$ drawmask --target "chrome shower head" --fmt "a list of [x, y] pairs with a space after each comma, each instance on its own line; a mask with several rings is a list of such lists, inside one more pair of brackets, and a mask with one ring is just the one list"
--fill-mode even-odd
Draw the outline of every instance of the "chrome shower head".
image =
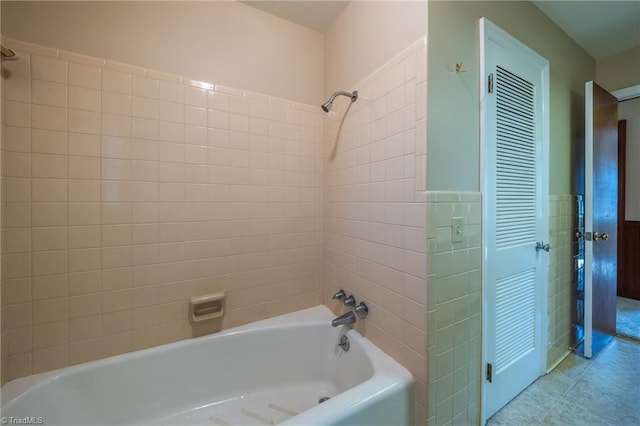
[[15, 56], [15, 52], [12, 50], [2, 45], [0, 45], [0, 54], [3, 59], [13, 58], [16, 59]]
[[321, 107], [324, 112], [329, 112], [331, 109], [334, 101], [337, 96], [342, 95], [340, 96], [345, 96], [351, 98], [351, 103], [355, 102], [358, 98], [358, 92], [356, 91], [351, 92], [339, 91], [335, 91], [331, 96], [328, 101], [327, 101], [321, 105]]

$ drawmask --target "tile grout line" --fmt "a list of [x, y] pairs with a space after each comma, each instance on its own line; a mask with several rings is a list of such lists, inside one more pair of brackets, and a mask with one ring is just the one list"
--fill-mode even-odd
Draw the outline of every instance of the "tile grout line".
[[[597, 355], [596, 358], [587, 361], [588, 365], [584, 368], [582, 372], [569, 387], [566, 391], [562, 393], [561, 398], [558, 398], [556, 401], [537, 424], [541, 425], [546, 424], [544, 421], [551, 412], [557, 407], [576, 386], [593, 366], [593, 365], [599, 357]], [[574, 351], [572, 351], [572, 356], [580, 357], [575, 351]], [[609, 346], [609, 344], [605, 346], [605, 348]]]

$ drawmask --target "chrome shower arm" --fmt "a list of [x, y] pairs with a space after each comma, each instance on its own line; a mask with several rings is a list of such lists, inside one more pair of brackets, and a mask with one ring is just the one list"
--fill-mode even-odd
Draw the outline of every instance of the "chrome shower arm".
[[351, 101], [354, 102], [357, 100], [358, 96], [358, 92], [356, 91], [352, 92], [340, 91], [335, 91], [331, 96], [329, 101], [333, 102], [337, 96], [345, 96], [351, 98]]

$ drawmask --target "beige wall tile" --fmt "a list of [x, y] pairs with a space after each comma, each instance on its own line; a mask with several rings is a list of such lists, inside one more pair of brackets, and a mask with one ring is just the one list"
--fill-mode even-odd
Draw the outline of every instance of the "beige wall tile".
[[129, 245], [131, 242], [131, 225], [127, 224], [122, 225], [103, 225], [101, 228], [101, 238], [102, 246], [114, 246]]
[[102, 135], [121, 137], [130, 137], [131, 121], [130, 117], [110, 114], [102, 114], [101, 119], [101, 131]]
[[67, 297], [69, 293], [68, 286], [69, 288], [68, 275], [66, 274], [60, 274], [58, 275], [54, 275], [37, 277], [33, 277], [31, 281], [33, 296], [34, 301], [49, 299], [55, 299]]
[[100, 213], [99, 209], [100, 205], [96, 203], [75, 203], [68, 205], [68, 215], [69, 225], [94, 225], [99, 223]]
[[133, 75], [131, 79], [131, 83], [132, 95], [154, 99], [158, 99], [158, 81], [154, 79]]
[[68, 321], [63, 321], [59, 322], [56, 322], [33, 326], [33, 349], [36, 350], [66, 344], [69, 340], [69, 325]]
[[[68, 118], [67, 110], [63, 108], [39, 105], [32, 105], [31, 112], [31, 126], [36, 129], [59, 131], [67, 131], [67, 116]], [[10, 116], [6, 118], [9, 120]]]
[[86, 340], [75, 342], [69, 344], [69, 365], [73, 365], [91, 361], [98, 359], [102, 357], [102, 342], [100, 338], [96, 338], [94, 339]]
[[111, 356], [128, 352], [133, 350], [132, 333], [127, 331], [126, 333], [114, 334], [102, 337], [102, 356], [104, 357]]
[[56, 251], [34, 252], [32, 256], [32, 275], [35, 276], [59, 274], [67, 272], [67, 264], [68, 256], [66, 250], [58, 250]]
[[8, 101], [6, 103], [6, 124], [9, 126], [21, 127], [26, 128], [30, 127], [32, 123], [31, 118], [31, 111], [28, 103]]
[[[341, 287], [371, 305], [371, 313], [365, 335], [408, 368], [425, 389], [427, 381], [426, 357], [427, 337], [427, 245], [426, 236], [427, 211], [425, 203], [424, 185], [416, 183], [417, 153], [424, 153], [425, 138], [417, 139], [417, 128], [421, 126], [420, 117], [415, 114], [415, 104], [420, 89], [415, 80], [405, 76], [416, 75], [417, 66], [414, 54], [391, 61], [356, 86], [363, 94], [369, 93], [345, 112], [347, 104], [335, 104], [336, 117], [325, 116], [324, 151], [324, 208], [329, 217], [324, 227], [324, 271], [325, 275], [324, 300], [327, 305], [336, 307], [330, 300], [330, 296]], [[286, 175], [307, 169], [299, 159], [292, 157], [302, 147], [292, 143], [280, 147], [275, 143], [267, 143], [269, 169], [285, 170], [285, 184], [289, 182]], [[311, 122], [302, 115], [286, 109], [280, 113], [273, 109], [268, 115], [281, 117], [287, 124], [281, 127], [268, 124], [269, 135], [296, 132], [288, 123]], [[285, 200], [297, 201], [304, 193], [290, 190], [284, 193]], [[415, 399], [416, 412], [424, 412], [426, 393], [421, 391], [422, 399]], [[285, 239], [272, 239], [271, 248], [285, 248], [288, 243]], [[424, 45], [415, 44], [413, 52], [424, 49]]]
[[100, 292], [101, 284], [101, 276], [99, 271], [87, 271], [85, 272], [69, 273], [69, 292], [70, 296], [95, 293]]
[[12, 330], [7, 332], [7, 355], [10, 356], [24, 353], [29, 352], [33, 349], [32, 340], [32, 330], [30, 327], [20, 328], [21, 329]]
[[103, 269], [101, 277], [102, 287], [102, 291], [108, 291], [129, 288], [132, 284], [132, 272], [130, 268], [119, 268], [115, 269]]
[[[68, 133], [68, 151], [70, 155], [85, 156], [89, 156], [96, 157], [100, 155], [100, 139], [98, 135], [77, 133]], [[69, 161], [71, 162], [71, 157]]]
[[5, 187], [5, 195], [4, 199], [9, 203], [25, 203], [29, 202], [30, 198], [30, 194], [32, 185], [30, 180], [26, 178], [6, 178]]
[[77, 342], [98, 337], [102, 335], [102, 315], [94, 315], [92, 316], [73, 319], [69, 320], [69, 342]]
[[130, 115], [130, 98], [127, 94], [107, 92], [106, 91], [102, 93], [101, 100], [101, 110], [103, 113], [112, 114], [122, 115], [126, 116]]
[[100, 234], [98, 226], [72, 226], [68, 228], [68, 245], [69, 249], [92, 248], [100, 246]]
[[32, 179], [32, 183], [31, 187], [32, 193], [31, 192], [32, 201], [36, 203], [62, 203], [67, 201], [67, 184], [65, 179]]
[[124, 203], [104, 203], [100, 206], [102, 207], [100, 214], [101, 214], [101, 220], [102, 224], [118, 224], [129, 223], [131, 219], [131, 208], [130, 204]]
[[[66, 204], [58, 203], [34, 203], [31, 207], [31, 223], [34, 227], [45, 226], [65, 226], [68, 224], [67, 217], [68, 210]], [[7, 214], [11, 213], [10, 205], [7, 208]], [[21, 214], [25, 214], [27, 212], [18, 212]], [[28, 219], [28, 214], [26, 218]]]
[[123, 203], [131, 201], [131, 186], [130, 182], [126, 181], [101, 181], [101, 201], [104, 203]]
[[100, 201], [99, 186], [98, 181], [92, 180], [68, 180], [68, 201], [72, 203], [94, 203]]
[[132, 313], [129, 309], [124, 311], [114, 312], [102, 315], [102, 332], [103, 336], [111, 334], [121, 333], [129, 331], [132, 329]]
[[102, 70], [102, 74], [101, 78], [102, 84], [102, 90], [120, 93], [129, 94], [130, 90], [131, 75], [123, 72], [110, 70]]
[[100, 260], [100, 250], [97, 248], [85, 248], [79, 249], [69, 250], [68, 255], [69, 273], [97, 270], [101, 267]]
[[58, 299], [51, 299], [44, 301], [38, 301], [33, 303], [33, 325], [45, 324], [58, 321], [67, 321], [69, 317], [68, 307], [69, 309], [69, 301], [65, 298]]
[[95, 180], [100, 178], [100, 163], [98, 158], [79, 156], [69, 156], [69, 166], [68, 175], [69, 179], [91, 179]]
[[2, 322], [4, 330], [9, 331], [32, 326], [32, 312], [33, 306], [29, 303], [20, 303], [22, 304], [11, 305], [2, 309]]
[[12, 356], [9, 356], [7, 362], [8, 366], [8, 372], [6, 376], [7, 380], [10, 380], [32, 374], [32, 353], [31, 352], [27, 353], [24, 353]]
[[32, 93], [31, 102], [35, 104], [52, 106], [63, 107], [67, 107], [67, 86], [63, 84], [49, 82], [45, 81], [35, 80], [32, 83]]
[[29, 152], [30, 144], [30, 134], [29, 129], [24, 128], [10, 127], [6, 127], [5, 132], [3, 139], [4, 149], [9, 152]]
[[4, 235], [6, 247], [5, 248], [5, 253], [26, 253], [31, 251], [32, 244], [31, 239], [32, 233], [30, 228], [18, 228], [10, 229], [12, 228], [4, 230]]
[[92, 66], [74, 63], [73, 62], [68, 64], [68, 72], [69, 84], [72, 86], [76, 86], [93, 89], [100, 89], [100, 68]]
[[4, 94], [7, 99], [12, 101], [23, 102], [30, 102], [31, 99], [30, 80], [27, 78], [16, 77], [12, 75], [13, 78], [5, 80]]
[[67, 63], [64, 61], [56, 59], [37, 55], [33, 55], [31, 59], [31, 74], [33, 79], [37, 79], [54, 82], [67, 84]]
[[101, 263], [103, 268], [116, 268], [130, 266], [131, 264], [131, 246], [107, 247], [103, 247], [101, 250]]
[[156, 346], [160, 344], [160, 338], [159, 327], [151, 327], [143, 329], [132, 331], [132, 344], [134, 350], [138, 350]]
[[158, 142], [156, 141], [134, 138], [131, 142], [131, 158], [141, 160], [158, 160]]
[[2, 283], [2, 301], [3, 305], [21, 304], [22, 303], [30, 302], [32, 296], [31, 281], [27, 278], [20, 279], [8, 280]]
[[[322, 119], [321, 112], [255, 94], [245, 98], [243, 89], [221, 88], [226, 93], [130, 74], [138, 69], [84, 58], [77, 64], [75, 55], [65, 52], [59, 59], [39, 57], [33, 67], [34, 79], [13, 80], [7, 89], [7, 150], [10, 167], [5, 168], [7, 240], [3, 273], [4, 327], [11, 332], [10, 378], [190, 337], [194, 334], [187, 318], [189, 296], [219, 291], [236, 291], [262, 285], [257, 293], [243, 300], [242, 309], [261, 303], [268, 307], [256, 319], [319, 304], [322, 215]], [[241, 311], [228, 324], [244, 323], [251, 318]]]
[[108, 136], [103, 136], [101, 143], [102, 152], [102, 156], [106, 158], [115, 158], [128, 159], [130, 151], [130, 142], [129, 138], [122, 137]]
[[33, 352], [32, 371], [34, 374], [68, 366], [68, 345], [61, 345], [34, 351]]
[[31, 166], [29, 160], [29, 156], [27, 153], [9, 152], [5, 154], [5, 171], [4, 169], [5, 176], [12, 177], [31, 177]]
[[131, 118], [131, 132], [130, 136], [133, 138], [145, 140], [154, 140], [158, 139], [160, 130], [158, 121], [156, 119], [138, 118]]
[[63, 250], [67, 248], [67, 227], [52, 227], [50, 228], [34, 228], [32, 231], [32, 247], [33, 251]]
[[105, 313], [115, 312], [130, 309], [131, 307], [131, 290], [119, 290], [117, 291], [113, 291], [102, 293], [102, 312]]
[[101, 298], [100, 294], [94, 293], [78, 296], [73, 296], [69, 298], [69, 318], [74, 319], [96, 315], [101, 313]]
[[31, 206], [28, 204], [7, 204], [5, 207], [5, 213], [4, 220], [6, 220], [6, 226], [9, 228], [28, 227], [31, 223]]
[[84, 88], [70, 86], [68, 89], [68, 105], [70, 109], [97, 112], [100, 110], [100, 96], [98, 91]]

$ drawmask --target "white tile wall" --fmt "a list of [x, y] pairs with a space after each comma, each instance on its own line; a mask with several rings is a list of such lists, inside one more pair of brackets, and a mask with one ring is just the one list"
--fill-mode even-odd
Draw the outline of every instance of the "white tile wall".
[[416, 379], [415, 406], [416, 424], [424, 424], [427, 380], [426, 364], [426, 294], [426, 215], [425, 192], [426, 136], [426, 42], [422, 38], [351, 89], [359, 91], [359, 99], [352, 105], [347, 97], [336, 98], [332, 111], [325, 116], [324, 246], [325, 304], [339, 313], [345, 308], [331, 300], [331, 295], [340, 288], [369, 304], [370, 312], [367, 321], [356, 325], [365, 336], [408, 368]]
[[548, 334], [547, 357], [547, 370], [552, 369], [569, 353], [571, 342], [571, 331], [572, 295], [574, 283], [575, 217], [575, 197], [571, 195], [550, 195], [549, 240], [552, 249], [550, 253], [548, 293]]
[[[321, 302], [322, 185], [323, 181], [322, 114], [318, 108], [126, 65], [8, 40], [2, 42], [16, 50], [18, 61], [3, 62], [3, 135], [2, 366], [3, 380], [168, 342], [315, 305]], [[222, 322], [193, 328], [187, 319], [188, 296], [226, 291], [226, 314]]]
[[[476, 425], [480, 420], [481, 317], [481, 193], [428, 191], [427, 195], [428, 247], [428, 351], [428, 392], [427, 417], [429, 425]], [[452, 243], [452, 217], [463, 217], [464, 237], [462, 242]]]

